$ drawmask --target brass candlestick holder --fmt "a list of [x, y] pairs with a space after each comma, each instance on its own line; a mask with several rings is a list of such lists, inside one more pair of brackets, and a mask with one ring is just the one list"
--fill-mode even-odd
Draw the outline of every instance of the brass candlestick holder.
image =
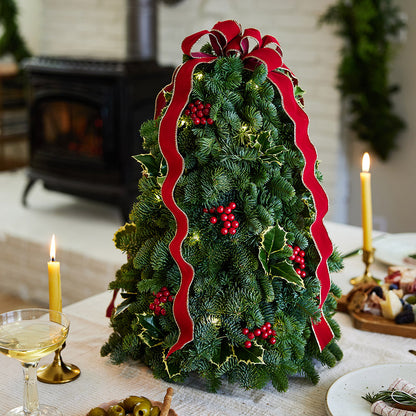
[[40, 367], [37, 372], [37, 376], [38, 380], [45, 383], [54, 384], [61, 384], [70, 382], [78, 378], [81, 372], [79, 368], [72, 364], [68, 364], [64, 363], [61, 356], [61, 352], [65, 347], [65, 342], [62, 346], [55, 351], [55, 356], [53, 362], [49, 365], [45, 365]]
[[374, 261], [374, 253], [375, 249], [370, 250], [372, 251], [364, 250], [363, 248], [363, 253], [362, 258], [365, 265], [365, 270], [363, 275], [353, 278], [350, 279], [350, 283], [355, 286], [360, 284], [367, 283], [379, 283], [377, 279], [372, 276], [370, 272], [370, 267], [371, 265]]

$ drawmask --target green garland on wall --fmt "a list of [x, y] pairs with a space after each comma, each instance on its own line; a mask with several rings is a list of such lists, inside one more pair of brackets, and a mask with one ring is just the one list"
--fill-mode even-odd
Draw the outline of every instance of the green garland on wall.
[[2, 26], [2, 34], [0, 37], [0, 57], [9, 54], [18, 62], [31, 55], [27, 46], [19, 31], [17, 20], [18, 11], [14, 0], [0, 0], [0, 26]]
[[387, 160], [397, 145], [398, 134], [405, 126], [404, 121], [393, 112], [392, 95], [400, 89], [397, 85], [390, 85], [388, 80], [389, 70], [389, 64], [392, 57], [392, 49], [391, 40], [405, 25], [400, 16], [400, 11], [391, 0], [338, 0], [334, 5], [330, 6], [320, 19], [320, 23], [333, 24], [337, 26], [337, 34], [345, 40], [342, 52], [342, 57], [338, 70], [338, 87], [343, 97], [348, 99], [352, 116], [351, 129], [355, 131], [359, 139], [369, 143], [378, 156], [383, 160]]

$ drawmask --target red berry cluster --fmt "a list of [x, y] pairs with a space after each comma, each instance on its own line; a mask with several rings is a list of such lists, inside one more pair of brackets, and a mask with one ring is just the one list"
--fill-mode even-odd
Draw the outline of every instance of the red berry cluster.
[[167, 287], [163, 287], [156, 293], [152, 292], [155, 297], [153, 303], [149, 304], [149, 309], [155, 312], [156, 315], [166, 315], [166, 309], [163, 307], [166, 302], [171, 302], [173, 301], [173, 297], [170, 293]]
[[211, 105], [210, 103], [203, 104], [199, 99], [194, 102], [189, 104], [187, 109], [185, 109], [184, 114], [191, 117], [192, 120], [195, 125], [201, 125], [209, 124], [209, 125], [213, 124], [213, 120], [209, 117]]
[[245, 341], [244, 346], [247, 348], [251, 348], [252, 344], [251, 340], [252, 340], [256, 337], [260, 337], [261, 339], [268, 340], [269, 343], [273, 345], [277, 342], [275, 337], [276, 331], [272, 329], [272, 326], [270, 322], [267, 322], [259, 328], [255, 328], [252, 332], [247, 328], [242, 328], [242, 334], [247, 335], [248, 341]]
[[[235, 220], [235, 215], [231, 213], [236, 207], [236, 203], [232, 202], [226, 207], [221, 205], [217, 207], [213, 207], [209, 209], [205, 208], [203, 210], [204, 213], [208, 213], [213, 214], [217, 213], [220, 214], [220, 220], [223, 221], [223, 226], [221, 229], [221, 233], [224, 235], [230, 234], [233, 235], [235, 234], [239, 226], [239, 222]], [[218, 218], [214, 215], [210, 217], [210, 222], [215, 225], [218, 221]]]
[[304, 270], [306, 266], [304, 257], [306, 253], [297, 246], [293, 247], [291, 245], [287, 245], [294, 250], [293, 251], [292, 255], [288, 259], [295, 262], [294, 267], [297, 274], [304, 278], [306, 277], [306, 273]]

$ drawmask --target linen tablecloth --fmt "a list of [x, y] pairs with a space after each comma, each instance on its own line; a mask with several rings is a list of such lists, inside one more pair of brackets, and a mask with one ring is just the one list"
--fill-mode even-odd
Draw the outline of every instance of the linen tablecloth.
[[[260, 391], [247, 391], [225, 382], [216, 394], [205, 392], [203, 381], [193, 377], [183, 384], [177, 385], [154, 379], [150, 369], [136, 363], [127, 363], [117, 366], [110, 363], [108, 357], [100, 357], [100, 349], [111, 332], [105, 311], [112, 294], [105, 292], [69, 306], [64, 311], [72, 321], [66, 349], [62, 353], [63, 361], [78, 365], [82, 372], [80, 378], [68, 384], [56, 385], [39, 383], [39, 394], [41, 403], [54, 404], [62, 410], [65, 416], [81, 416], [100, 403], [123, 398], [132, 394], [144, 395], [152, 399], [162, 401], [168, 386], [174, 387], [172, 406], [179, 416], [202, 415], [216, 416], [225, 415], [270, 416], [289, 415], [326, 416], [325, 401], [327, 390], [336, 379], [353, 370], [377, 364], [410, 362], [416, 364], [416, 357], [409, 353], [408, 349], [416, 349], [416, 340], [362, 331], [353, 328], [350, 317], [340, 312], [336, 318], [342, 329], [342, 337], [339, 344], [345, 354], [343, 360], [333, 368], [321, 367], [317, 364], [320, 376], [319, 385], [313, 385], [303, 378], [291, 377], [288, 392], [278, 393], [270, 384]], [[20, 363], [1, 354], [0, 359], [0, 414], [21, 404], [23, 383]], [[357, 227], [328, 223], [328, 230], [333, 242], [344, 253], [361, 246], [361, 230]], [[360, 255], [345, 259], [345, 269], [331, 277], [346, 292], [350, 290], [349, 278], [362, 274], [364, 269]], [[376, 277], [385, 277], [387, 266], [376, 262], [371, 269]], [[51, 363], [52, 355], [42, 359], [41, 363]], [[109, 282], [113, 276], [108, 276]], [[344, 416], [349, 416], [347, 411]]]

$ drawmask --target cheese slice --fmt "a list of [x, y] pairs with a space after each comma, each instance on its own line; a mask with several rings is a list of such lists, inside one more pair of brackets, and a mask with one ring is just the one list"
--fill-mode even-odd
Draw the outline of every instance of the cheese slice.
[[394, 291], [391, 290], [386, 293], [386, 298], [385, 300], [381, 300], [380, 303], [381, 308], [383, 317], [393, 320], [400, 313], [402, 309], [402, 304], [399, 297]]

